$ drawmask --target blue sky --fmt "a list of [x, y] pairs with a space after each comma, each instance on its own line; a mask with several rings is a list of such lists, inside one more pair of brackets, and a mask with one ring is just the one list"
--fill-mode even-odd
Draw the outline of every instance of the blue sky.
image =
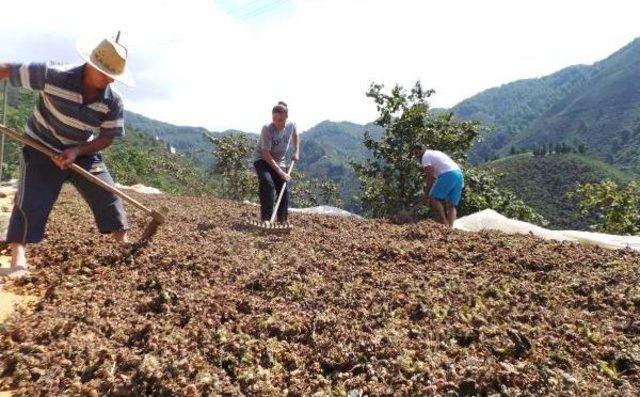
[[325, 119], [367, 122], [375, 119], [375, 106], [364, 94], [372, 82], [410, 86], [417, 80], [436, 91], [432, 104], [437, 107], [448, 107], [485, 89], [519, 79], [543, 76], [573, 64], [590, 64], [607, 56], [640, 35], [640, 0], [570, 0], [453, 0], [443, 1], [419, 0], [113, 0], [98, 7], [83, 0], [21, 0], [5, 4], [0, 29], [0, 62], [54, 60], [74, 63], [81, 62], [74, 49], [75, 40], [83, 36], [104, 37], [122, 29], [122, 42], [129, 47], [131, 68], [137, 82], [136, 88], [119, 87], [128, 109], [171, 123], [202, 126], [214, 130], [236, 128], [255, 132], [269, 119], [271, 106], [280, 99], [289, 102], [292, 118], [304, 130]]

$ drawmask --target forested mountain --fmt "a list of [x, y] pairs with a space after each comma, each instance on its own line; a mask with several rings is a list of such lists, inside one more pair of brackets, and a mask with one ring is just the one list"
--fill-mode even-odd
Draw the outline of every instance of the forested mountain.
[[486, 90], [462, 102], [451, 109], [457, 117], [467, 120], [480, 120], [490, 131], [482, 140], [474, 146], [470, 154], [470, 161], [477, 163], [497, 155], [503, 149], [509, 146], [519, 133], [526, 130], [559, 100], [577, 87], [582, 86], [592, 74], [592, 70], [587, 66], [572, 66], [544, 78], [521, 80]]
[[478, 162], [505, 155], [512, 146], [522, 149], [533, 149], [544, 144], [565, 143], [575, 145], [584, 144], [590, 152], [611, 163], [640, 170], [640, 162], [637, 157], [640, 140], [640, 38], [633, 41], [606, 59], [589, 66], [583, 65], [573, 66], [543, 78], [518, 81], [484, 91], [462, 102], [450, 110], [459, 118], [481, 120], [494, 130], [472, 149], [472, 161]]

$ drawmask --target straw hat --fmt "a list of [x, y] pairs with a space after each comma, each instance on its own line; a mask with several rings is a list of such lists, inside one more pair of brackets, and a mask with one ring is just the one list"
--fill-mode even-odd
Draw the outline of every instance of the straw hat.
[[87, 38], [78, 40], [76, 47], [79, 54], [85, 61], [106, 75], [114, 79], [130, 86], [134, 86], [134, 81], [132, 76], [126, 67], [127, 55], [127, 48], [118, 43], [120, 34], [119, 31], [115, 40], [105, 39], [96, 44], [96, 40], [86, 39]]

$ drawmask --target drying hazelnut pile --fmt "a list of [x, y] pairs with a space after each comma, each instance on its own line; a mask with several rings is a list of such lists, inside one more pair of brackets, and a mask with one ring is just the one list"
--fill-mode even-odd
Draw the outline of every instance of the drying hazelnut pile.
[[[241, 223], [257, 210], [236, 203], [214, 199], [157, 197], [139, 197], [152, 206], [166, 205], [172, 210], [167, 222], [150, 245], [126, 249], [114, 247], [108, 238], [97, 234], [89, 210], [75, 192], [65, 191], [53, 213], [45, 242], [29, 248], [32, 277], [4, 286], [12, 291], [42, 297], [35, 306], [0, 326], [0, 390], [17, 390], [15, 396], [527, 396], [640, 396], [640, 253], [544, 241], [533, 237], [451, 231], [430, 222], [399, 226], [384, 221], [293, 215], [294, 230], [288, 234], [270, 234], [245, 228]], [[140, 213], [129, 215], [137, 233], [147, 221]]]

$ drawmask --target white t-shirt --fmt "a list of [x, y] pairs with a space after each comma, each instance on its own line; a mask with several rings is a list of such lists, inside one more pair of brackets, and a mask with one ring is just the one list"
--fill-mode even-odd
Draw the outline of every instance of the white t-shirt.
[[426, 150], [423, 156], [421, 162], [423, 167], [432, 166], [434, 167], [435, 175], [437, 177], [447, 172], [456, 170], [460, 170], [460, 167], [448, 156], [444, 153], [439, 151], [433, 150]]

